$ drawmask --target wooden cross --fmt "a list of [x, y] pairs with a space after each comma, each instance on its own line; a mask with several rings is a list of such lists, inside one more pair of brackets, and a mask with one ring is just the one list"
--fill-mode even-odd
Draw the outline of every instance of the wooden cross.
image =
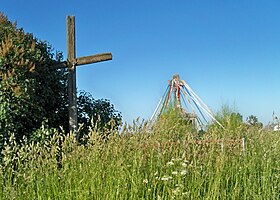
[[70, 131], [76, 133], [78, 125], [77, 120], [77, 100], [76, 77], [76, 66], [88, 64], [105, 61], [112, 60], [112, 54], [110, 53], [105, 53], [87, 56], [76, 58], [75, 37], [75, 17], [73, 16], [67, 16], [67, 54], [68, 52], [67, 62], [63, 62], [58, 65], [55, 66], [55, 68], [68, 68], [68, 93], [69, 103], [69, 125]]

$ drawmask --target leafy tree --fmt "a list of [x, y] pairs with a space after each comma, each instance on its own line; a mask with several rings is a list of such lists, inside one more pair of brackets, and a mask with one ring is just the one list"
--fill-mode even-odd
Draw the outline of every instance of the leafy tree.
[[114, 109], [114, 107], [110, 102], [109, 100], [105, 99], [99, 99], [95, 100], [90, 93], [84, 91], [80, 91], [77, 99], [78, 111], [78, 124], [82, 124], [82, 128], [80, 132], [80, 137], [86, 135], [87, 132], [89, 127], [94, 126], [98, 129], [104, 133], [105, 130], [112, 130], [116, 129], [121, 125], [122, 121], [122, 117], [120, 113]]
[[16, 138], [21, 139], [23, 135], [29, 136], [34, 130], [41, 126], [42, 121], [48, 120], [48, 124], [54, 127], [62, 126], [67, 116], [67, 108], [65, 103], [67, 98], [66, 93], [66, 70], [53, 69], [51, 66], [63, 59], [61, 53], [53, 53], [52, 48], [46, 43], [34, 38], [32, 34], [26, 33], [21, 29], [17, 28], [16, 23], [10, 22], [4, 14], [0, 13], [0, 135], [0, 146], [8, 136], [14, 133]]
[[260, 122], [259, 122], [257, 117], [253, 115], [251, 115], [247, 117], [246, 122], [247, 122], [249, 126], [253, 127], [262, 128], [263, 126], [264, 125]]

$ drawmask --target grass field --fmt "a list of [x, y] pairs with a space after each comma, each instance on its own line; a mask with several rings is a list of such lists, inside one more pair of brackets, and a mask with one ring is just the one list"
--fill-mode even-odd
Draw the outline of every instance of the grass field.
[[[3, 157], [0, 174], [0, 199], [7, 199], [255, 199], [280, 199], [280, 134], [276, 132], [267, 132], [251, 129], [223, 130], [213, 129], [198, 138], [191, 130], [183, 132], [177, 124], [167, 129], [164, 125], [151, 132], [147, 130], [145, 125], [140, 123], [128, 127], [120, 134], [112, 133], [110, 137], [106, 142], [102, 142], [97, 131], [91, 130], [86, 145], [76, 144], [73, 135], [63, 136], [56, 131], [50, 139], [39, 143], [31, 143], [19, 146], [11, 139], [2, 153]], [[245, 137], [245, 147], [240, 143], [231, 140]], [[221, 139], [225, 142], [216, 141]], [[48, 130], [43, 130], [47, 134]]]

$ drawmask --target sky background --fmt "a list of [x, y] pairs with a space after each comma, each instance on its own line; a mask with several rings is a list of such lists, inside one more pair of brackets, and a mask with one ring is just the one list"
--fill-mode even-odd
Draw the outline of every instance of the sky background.
[[172, 78], [173, 74], [178, 73], [206, 103], [215, 113], [225, 104], [235, 107], [237, 111], [242, 114], [244, 119], [252, 114], [257, 116], [261, 122], [266, 124], [272, 120], [272, 114], [274, 110], [276, 116], [280, 115], [280, 67], [280, 0], [274, 0], [183, 0], [106, 0], [55, 0], [0, 0], [0, 11], [4, 12], [11, 21], [17, 21], [18, 27], [22, 27], [25, 31], [33, 33], [35, 37], [49, 42], [55, 50], [62, 51], [67, 58], [66, 35], [66, 15], [76, 15], [76, 51], [77, 57], [106, 52], [112, 52], [114, 60], [77, 67], [77, 82], [78, 90], [84, 90], [90, 92], [94, 98], [106, 98], [121, 112], [125, 121], [130, 122], [138, 116], [145, 119], [150, 118], [159, 100], [167, 87], [167, 81]]

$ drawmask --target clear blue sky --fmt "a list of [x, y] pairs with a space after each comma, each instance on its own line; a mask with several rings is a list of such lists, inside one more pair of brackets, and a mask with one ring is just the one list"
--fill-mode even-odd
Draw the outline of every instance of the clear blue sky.
[[271, 120], [273, 110], [276, 115], [280, 115], [280, 94], [279, 90], [280, 82], [280, 0], [202, 0], [198, 1], [190, 0], [160, 0], [156, 1], [148, 0], [94, 0], [75, 1], [71, 0], [48, 0], [44, 1], [34, 0], [0, 0], [0, 9], [13, 21], [17, 21], [19, 27], [23, 27], [26, 32], [32, 32], [37, 38], [48, 41], [56, 50], [63, 51], [66, 58], [66, 15], [76, 15], [76, 34], [77, 56], [82, 56], [111, 51], [113, 55], [112, 61], [83, 66], [77, 69], [77, 79], [78, 89], [88, 91], [96, 98], [108, 98], [122, 114], [127, 122], [139, 116], [146, 119], [150, 117], [167, 86], [167, 81], [177, 72], [215, 112], [224, 104], [234, 105], [244, 118], [251, 114], [255, 115], [265, 124]]

